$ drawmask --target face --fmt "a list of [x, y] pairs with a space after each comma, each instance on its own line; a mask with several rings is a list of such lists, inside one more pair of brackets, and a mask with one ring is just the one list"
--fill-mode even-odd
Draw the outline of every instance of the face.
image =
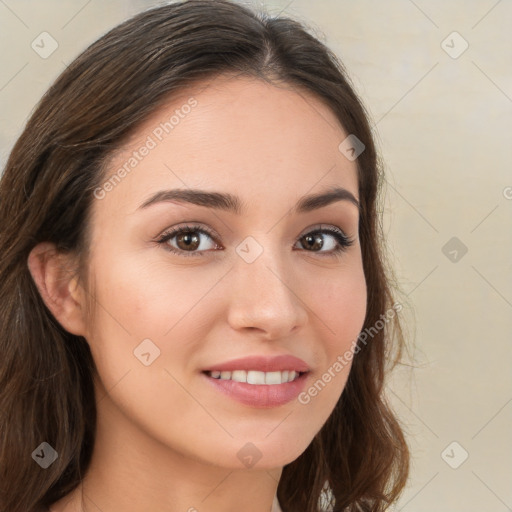
[[[86, 334], [98, 371], [98, 393], [109, 397], [100, 401], [99, 408], [116, 407], [138, 435], [158, 441], [170, 453], [226, 468], [244, 468], [251, 455], [261, 469], [288, 464], [302, 453], [326, 421], [343, 391], [351, 365], [350, 358], [342, 358], [363, 327], [367, 297], [358, 234], [358, 208], [350, 198], [358, 199], [357, 163], [346, 158], [337, 147], [347, 136], [332, 112], [314, 96], [285, 87], [272, 86], [256, 79], [223, 76], [174, 98], [141, 126], [123, 149], [110, 162], [105, 180], [96, 191], [92, 214], [90, 277], [94, 281], [95, 321]], [[333, 201], [305, 201], [306, 196], [323, 194], [335, 187], [342, 189]]]

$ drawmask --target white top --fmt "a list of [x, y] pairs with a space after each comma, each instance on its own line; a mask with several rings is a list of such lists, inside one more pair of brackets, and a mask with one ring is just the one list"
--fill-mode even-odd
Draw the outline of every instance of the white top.
[[282, 512], [282, 510], [280, 506], [276, 495], [274, 498], [273, 505], [272, 503], [272, 508], [271, 512]]
[[[332, 506], [329, 505], [329, 500], [332, 496], [332, 491], [325, 485], [320, 497], [321, 507], [321, 511], [332, 512]], [[281, 508], [276, 495], [275, 494], [274, 499], [272, 506], [271, 512], [282, 512]]]

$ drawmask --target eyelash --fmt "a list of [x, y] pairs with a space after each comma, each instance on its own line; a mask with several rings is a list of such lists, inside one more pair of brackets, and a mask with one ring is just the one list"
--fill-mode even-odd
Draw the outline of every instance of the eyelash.
[[[301, 236], [299, 240], [309, 235], [318, 234], [328, 234], [334, 237], [338, 243], [335, 249], [327, 252], [317, 251], [306, 251], [320, 254], [323, 257], [335, 256], [339, 257], [346, 249], [354, 244], [354, 239], [350, 238], [344, 234], [342, 230], [336, 227], [324, 228], [314, 229]], [[180, 226], [162, 234], [160, 238], [156, 240], [158, 244], [165, 244], [171, 239], [179, 234], [198, 233], [207, 234], [215, 243], [215, 234], [208, 229], [197, 225], [187, 225], [185, 226]], [[191, 256], [204, 256], [205, 251], [185, 251], [177, 249], [167, 244], [166, 250], [168, 250], [172, 253], [188, 257]]]

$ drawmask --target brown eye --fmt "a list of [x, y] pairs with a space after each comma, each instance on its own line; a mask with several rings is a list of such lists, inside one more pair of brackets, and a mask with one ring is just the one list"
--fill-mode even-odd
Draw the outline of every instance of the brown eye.
[[[157, 243], [164, 244], [169, 251], [184, 256], [201, 256], [210, 249], [217, 249], [218, 247], [213, 238], [213, 235], [204, 228], [196, 226], [185, 226], [176, 228], [164, 234]], [[208, 248], [208, 238], [212, 241], [211, 246]]]
[[200, 237], [196, 234], [188, 232], [187, 233], [183, 233], [176, 236], [176, 244], [179, 249], [186, 250], [194, 250], [198, 248], [200, 244]]
[[317, 234], [315, 235], [308, 234], [303, 237], [302, 240], [305, 241], [305, 247], [314, 251], [318, 250], [322, 248], [324, 243], [322, 237]]
[[[331, 228], [325, 228], [312, 231], [301, 237], [299, 241], [304, 249], [310, 252], [315, 252], [327, 256], [339, 253], [345, 250], [354, 243], [354, 240], [349, 238], [339, 228], [333, 227]], [[324, 237], [325, 237], [327, 235], [332, 239], [327, 241]]]

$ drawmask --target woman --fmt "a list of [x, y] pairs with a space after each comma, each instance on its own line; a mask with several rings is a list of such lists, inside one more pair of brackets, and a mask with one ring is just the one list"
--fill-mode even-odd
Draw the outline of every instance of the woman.
[[377, 198], [382, 178], [366, 114], [335, 56], [294, 20], [262, 16], [227, 0], [190, 0], [145, 11], [108, 32], [79, 56], [45, 94], [11, 153], [0, 184], [2, 363], [0, 367], [1, 447], [1, 510], [10, 512], [147, 511], [320, 511], [382, 511], [397, 499], [407, 480], [409, 455], [401, 428], [383, 397], [383, 382], [389, 363], [399, 359], [402, 337], [383, 256]]

